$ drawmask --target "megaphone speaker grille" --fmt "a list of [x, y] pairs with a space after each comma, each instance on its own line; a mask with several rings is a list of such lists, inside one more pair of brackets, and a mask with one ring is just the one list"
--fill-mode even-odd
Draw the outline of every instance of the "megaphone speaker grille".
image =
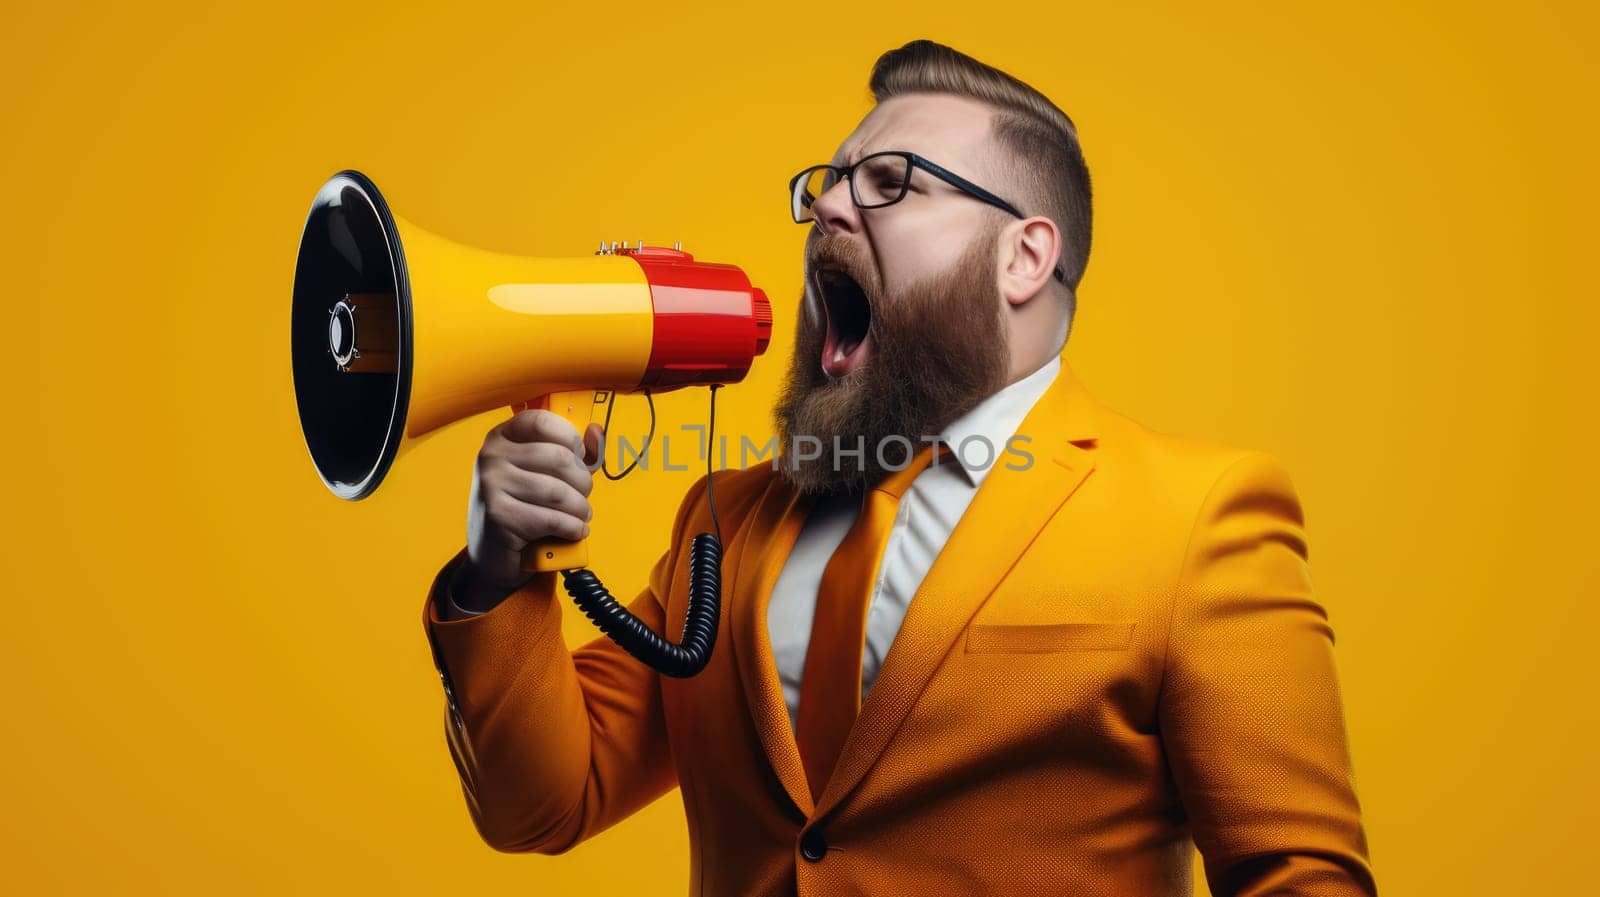
[[303, 434], [317, 471], [328, 488], [341, 498], [355, 500], [370, 494], [382, 481], [402, 440], [410, 394], [413, 354], [410, 285], [394, 219], [374, 184], [358, 171], [343, 171], [326, 182], [316, 196], [302, 235], [295, 275], [291, 328], [294, 387]]

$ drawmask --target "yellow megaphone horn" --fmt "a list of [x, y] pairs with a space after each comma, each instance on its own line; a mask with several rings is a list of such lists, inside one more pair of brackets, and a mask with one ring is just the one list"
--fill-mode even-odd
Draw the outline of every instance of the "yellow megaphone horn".
[[[736, 266], [702, 262], [676, 248], [603, 246], [594, 256], [566, 258], [523, 257], [471, 248], [427, 232], [393, 215], [374, 183], [358, 171], [342, 171], [318, 189], [303, 231], [294, 279], [291, 329], [293, 380], [304, 439], [317, 473], [335, 496], [356, 501], [376, 490], [398, 458], [423, 437], [455, 421], [497, 408], [551, 408], [583, 431], [599, 396], [739, 382], [771, 340], [772, 309], [766, 296]], [[628, 616], [588, 569], [587, 543], [553, 539], [528, 546], [522, 562], [526, 571], [562, 571], [568, 590], [602, 630], [644, 661], [672, 675], [692, 675], [707, 661], [716, 632], [720, 587], [692, 596], [683, 644], [671, 645]], [[714, 569], [721, 552], [715, 537], [702, 533], [690, 561]]]

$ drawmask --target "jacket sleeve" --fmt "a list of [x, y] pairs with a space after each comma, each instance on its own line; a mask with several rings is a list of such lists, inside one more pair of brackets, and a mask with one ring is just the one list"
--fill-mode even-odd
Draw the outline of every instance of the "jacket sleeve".
[[1313, 597], [1302, 509], [1285, 469], [1273, 456], [1255, 451], [1235, 460], [1213, 484], [1194, 523], [1175, 592], [1159, 712], [1163, 742], [1214, 895], [1376, 895], [1353, 777], [1333, 653], [1334, 636], [1324, 607]]
[[[423, 621], [446, 692], [445, 733], [473, 822], [484, 841], [501, 852], [561, 853], [621, 820], [674, 787], [676, 776], [665, 730], [658, 673], [633, 658], [603, 635], [569, 652], [560, 625], [562, 599], [557, 596], [557, 573], [540, 574], [488, 613], [447, 621], [439, 611], [455, 572], [466, 556], [464, 548], [437, 574], [423, 609]], [[676, 569], [685, 517], [705, 488], [702, 479], [680, 505], [669, 548], [650, 571], [648, 584], [628, 608], [655, 632], [667, 632], [663, 611]]]

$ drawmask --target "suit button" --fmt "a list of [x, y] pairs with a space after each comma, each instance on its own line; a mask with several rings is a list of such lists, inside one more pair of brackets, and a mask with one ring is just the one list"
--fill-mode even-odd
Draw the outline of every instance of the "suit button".
[[808, 861], [817, 862], [824, 858], [827, 848], [827, 843], [820, 831], [813, 829], [804, 833], [800, 841], [800, 847], [801, 855]]

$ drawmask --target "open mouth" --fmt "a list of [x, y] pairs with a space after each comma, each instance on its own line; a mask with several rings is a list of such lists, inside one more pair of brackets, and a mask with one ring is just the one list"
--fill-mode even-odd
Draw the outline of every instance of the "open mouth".
[[827, 330], [821, 354], [821, 363], [825, 372], [832, 377], [843, 376], [860, 365], [870, 353], [871, 305], [864, 291], [853, 277], [841, 270], [829, 268], [813, 272], [813, 282], [825, 310], [827, 319]]

